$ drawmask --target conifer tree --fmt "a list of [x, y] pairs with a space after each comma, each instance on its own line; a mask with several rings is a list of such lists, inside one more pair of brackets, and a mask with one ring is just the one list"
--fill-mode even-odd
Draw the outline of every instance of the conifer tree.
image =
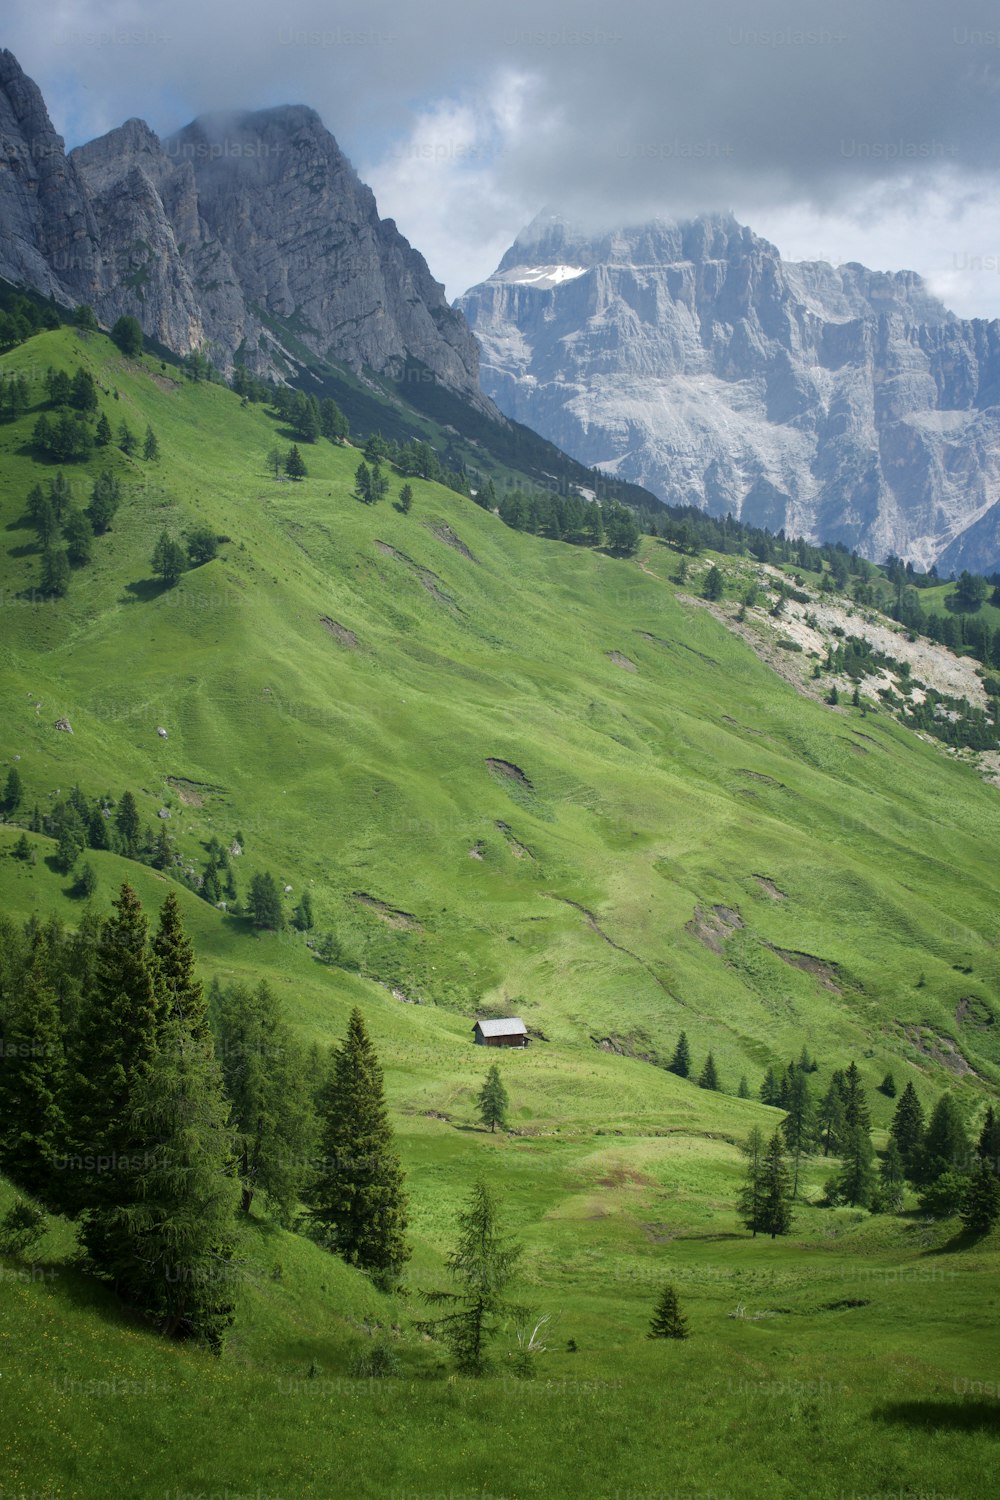
[[141, 830], [141, 821], [134, 795], [127, 789], [122, 795], [115, 816], [115, 825], [122, 844], [122, 852], [129, 857], [134, 857], [138, 849]]
[[737, 1097], [744, 1099], [750, 1099], [750, 1088], [745, 1074], [740, 1077], [737, 1093]]
[[135, 1091], [150, 1068], [160, 1026], [159, 1006], [148, 945], [146, 917], [135, 891], [125, 882], [113, 904], [113, 914], [101, 924], [89, 994], [85, 996], [79, 1032], [73, 1052], [68, 1121], [72, 1153], [67, 1159], [66, 1195], [75, 1208], [85, 1210], [81, 1239], [96, 1269], [102, 1273], [114, 1254], [110, 1222], [130, 1200], [136, 1157], [142, 1148], [134, 1133]]
[[65, 1068], [61, 1015], [52, 972], [49, 946], [45, 931], [36, 933], [22, 978], [5, 999], [0, 1050], [0, 1163], [10, 1179], [54, 1209], [60, 1200], [56, 1161], [66, 1142], [63, 1103]]
[[686, 1032], [682, 1031], [679, 1037], [668, 1069], [679, 1077], [686, 1078], [690, 1076], [691, 1065], [690, 1050]]
[[98, 420], [95, 432], [95, 441], [98, 447], [105, 447], [109, 445], [113, 439], [113, 435], [110, 423], [106, 415], [102, 412]]
[[770, 1234], [772, 1239], [789, 1232], [792, 1220], [792, 1212], [788, 1172], [783, 1152], [781, 1133], [777, 1130], [769, 1143], [764, 1157], [761, 1175], [761, 1231]]
[[296, 908], [294, 924], [299, 931], [306, 932], [312, 930], [314, 923], [314, 918], [310, 893], [305, 889]]
[[897, 1094], [897, 1090], [894, 1078], [892, 1072], [887, 1072], [879, 1087], [879, 1091], [884, 1094], [887, 1098], [895, 1098]]
[[397, 505], [398, 510], [403, 514], [408, 514], [412, 508], [413, 500], [413, 494], [412, 487], [407, 483], [402, 486], [400, 490]]
[[212, 1021], [227, 1095], [231, 1103], [237, 1171], [242, 1193], [241, 1211], [248, 1215], [259, 1193], [281, 1223], [290, 1223], [303, 1188], [315, 1148], [316, 1122], [303, 1053], [281, 1014], [276, 997], [264, 982], [253, 990], [238, 984], [213, 990]]
[[991, 1230], [1000, 1218], [1000, 1182], [985, 1158], [980, 1157], [973, 1169], [963, 1196], [961, 1208], [961, 1217], [966, 1229], [975, 1234], [983, 1234]]
[[836, 1180], [837, 1197], [843, 1202], [853, 1206], [869, 1207], [875, 1183], [873, 1166], [874, 1154], [869, 1131], [860, 1123], [847, 1125], [846, 1137], [842, 1149], [842, 1169]]
[[297, 445], [292, 445], [285, 459], [285, 471], [287, 476], [294, 480], [300, 480], [307, 477], [307, 470]]
[[504, 1130], [507, 1126], [506, 1112], [509, 1106], [509, 1098], [502, 1081], [498, 1066], [494, 1063], [489, 1071], [478, 1097], [478, 1106], [481, 1122], [490, 1128], [492, 1134], [498, 1124]]
[[804, 1156], [812, 1154], [816, 1133], [816, 1125], [812, 1101], [805, 1072], [797, 1067], [790, 1071], [788, 1081], [787, 1113], [781, 1127], [793, 1166], [792, 1198], [797, 1197], [801, 1161]]
[[203, 1047], [209, 1044], [210, 1032], [203, 986], [195, 976], [193, 947], [183, 927], [178, 897], [172, 890], [167, 895], [161, 908], [158, 929], [151, 946], [159, 1008], [164, 1021], [171, 1018], [182, 1026], [186, 1035]]
[[281, 897], [275, 880], [271, 872], [258, 872], [252, 877], [248, 892], [247, 904], [255, 926], [271, 930], [281, 930], [286, 925], [281, 903]]
[[371, 472], [363, 459], [358, 465], [355, 475], [355, 492], [358, 498], [365, 503], [372, 503], [371, 482]]
[[646, 1337], [650, 1339], [666, 1338], [677, 1339], [684, 1339], [690, 1336], [687, 1317], [681, 1311], [676, 1291], [672, 1284], [666, 1284], [657, 1301]]
[[775, 1076], [773, 1067], [768, 1067], [760, 1088], [760, 1096], [761, 1102], [776, 1107], [780, 1106], [780, 1099], [781, 1095], [780, 1086]]
[[402, 1170], [385, 1104], [382, 1071], [359, 1009], [352, 1010], [344, 1043], [333, 1052], [329, 1077], [321, 1096], [321, 1159], [308, 1193], [310, 1216], [321, 1242], [349, 1262], [373, 1274], [382, 1285], [393, 1286], [411, 1252], [406, 1236], [407, 1206]]
[[905, 1183], [905, 1168], [896, 1140], [890, 1137], [886, 1151], [879, 1165], [879, 1176], [878, 1197], [881, 1208], [886, 1212], [898, 1213], [902, 1207]]
[[707, 1056], [698, 1080], [699, 1086], [712, 1091], [720, 1091], [720, 1083], [713, 1055], [711, 1050]]
[[844, 1112], [846, 1125], [850, 1127], [858, 1125], [868, 1132], [871, 1128], [871, 1116], [867, 1096], [860, 1073], [853, 1059], [843, 1077]]
[[5, 783], [3, 801], [4, 811], [8, 817], [12, 817], [17, 811], [23, 799], [23, 781], [16, 766], [12, 766], [8, 771]]
[[190, 1038], [183, 1015], [177, 1010], [164, 1022], [158, 1045], [132, 1093], [130, 1127], [137, 1147], [127, 1198], [106, 1206], [100, 1217], [102, 1253], [98, 1268], [102, 1276], [116, 1285], [120, 1295], [171, 1337], [202, 1339], [217, 1351], [234, 1314], [235, 1270], [232, 1260], [234, 1221], [240, 1188], [231, 1170], [233, 1143], [227, 1124], [228, 1109], [212, 1049]]
[[907, 1175], [913, 1178], [925, 1127], [924, 1113], [912, 1082], [908, 1081], [898, 1101], [890, 1129], [890, 1135], [898, 1147]]
[[917, 1155], [917, 1180], [928, 1186], [947, 1171], [967, 1171], [971, 1150], [960, 1113], [952, 1095], [946, 1092], [937, 1102], [932, 1112]]
[[759, 1127], [754, 1126], [741, 1150], [747, 1161], [745, 1181], [738, 1202], [738, 1210], [743, 1224], [755, 1236], [764, 1226], [763, 1172], [765, 1155], [764, 1139]]
[[977, 1144], [977, 1154], [988, 1163], [995, 1176], [1000, 1177], [1000, 1120], [991, 1104], [987, 1109], [982, 1129]]
[[158, 459], [160, 450], [156, 435], [151, 425], [147, 425], [144, 443], [143, 456], [146, 461], [154, 461]]
[[452, 1309], [441, 1317], [418, 1324], [418, 1328], [441, 1338], [449, 1346], [461, 1373], [479, 1377], [489, 1369], [489, 1346], [502, 1327], [503, 1320], [516, 1311], [505, 1296], [523, 1249], [503, 1228], [497, 1198], [486, 1182], [475, 1183], [468, 1204], [458, 1215], [459, 1236], [455, 1247], [446, 1258], [446, 1267], [458, 1286], [458, 1291], [432, 1291], [421, 1294], [428, 1303]]

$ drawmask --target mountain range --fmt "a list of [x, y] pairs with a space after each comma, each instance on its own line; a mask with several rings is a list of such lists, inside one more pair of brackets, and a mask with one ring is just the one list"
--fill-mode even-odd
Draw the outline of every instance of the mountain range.
[[375, 201], [315, 112], [301, 105], [198, 119], [164, 141], [137, 118], [67, 153], [40, 93], [9, 51], [0, 54], [0, 275], [70, 306], [88, 302], [106, 327], [125, 313], [137, 317], [147, 337], [180, 356], [200, 349], [225, 373], [239, 362], [255, 374], [300, 383], [336, 366], [368, 384], [379, 380], [462, 436], [540, 482], [585, 485], [599, 469], [632, 504], [681, 503], [819, 541], [839, 541], [875, 561], [894, 552], [924, 568], [990, 572], [1000, 561], [1000, 322], [958, 319], [912, 273], [783, 261], [776, 248], [728, 215], [655, 222], [596, 235], [544, 214], [519, 236], [492, 276], [450, 306], [423, 258], [378, 211]]
[[880, 273], [859, 264], [785, 263], [776, 248], [730, 216], [704, 216], [686, 223], [658, 221], [595, 236], [546, 214], [521, 233], [492, 276], [457, 301], [482, 346], [482, 387], [506, 413], [531, 426], [577, 458], [647, 487], [666, 502], [688, 504], [815, 540], [840, 541], [877, 561], [894, 552], [924, 567], [989, 571], [1000, 562], [1000, 322], [960, 319], [947, 310], [914, 272]]

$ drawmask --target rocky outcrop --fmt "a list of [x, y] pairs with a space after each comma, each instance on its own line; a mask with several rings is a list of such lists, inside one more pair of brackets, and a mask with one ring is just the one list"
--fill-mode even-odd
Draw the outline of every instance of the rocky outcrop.
[[462, 316], [451, 309], [423, 259], [378, 211], [372, 192], [362, 184], [315, 112], [299, 106], [199, 120], [162, 142], [142, 120], [133, 120], [67, 155], [48, 118], [42, 96], [9, 52], [0, 55], [0, 274], [53, 295], [63, 303], [90, 302], [105, 325], [125, 313], [137, 316], [145, 332], [181, 355], [199, 348], [225, 370], [238, 358], [258, 373], [283, 375], [313, 355], [398, 379], [410, 371], [439, 382], [496, 415], [478, 385], [478, 348]]
[[878, 561], [893, 551], [923, 566], [938, 561], [988, 570], [1000, 564], [1000, 522], [990, 512], [1000, 490], [1000, 322], [962, 321], [943, 308], [914, 273], [876, 273], [859, 265], [785, 264], [775, 248], [727, 215], [680, 224], [659, 221], [593, 238], [550, 216], [536, 221], [505, 255], [496, 273], [458, 301], [482, 346], [482, 385], [505, 413], [534, 428], [578, 459], [644, 485], [662, 498], [821, 540], [839, 540]]

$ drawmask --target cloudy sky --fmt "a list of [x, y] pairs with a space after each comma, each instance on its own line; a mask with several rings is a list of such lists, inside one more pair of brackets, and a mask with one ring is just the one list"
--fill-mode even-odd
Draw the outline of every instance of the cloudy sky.
[[378, 197], [379, 205], [422, 252], [452, 297], [490, 273], [519, 228], [545, 207], [600, 226], [728, 207], [792, 258], [860, 261], [881, 269], [915, 268], [963, 316], [1000, 316], [1000, 0], [756, 0], [573, 0], [509, 0], [490, 8], [459, 0], [288, 0], [280, 6], [240, 0], [7, 0], [0, 37], [42, 89], [55, 124], [73, 146], [136, 114], [164, 135], [200, 112], [297, 102], [314, 106]]

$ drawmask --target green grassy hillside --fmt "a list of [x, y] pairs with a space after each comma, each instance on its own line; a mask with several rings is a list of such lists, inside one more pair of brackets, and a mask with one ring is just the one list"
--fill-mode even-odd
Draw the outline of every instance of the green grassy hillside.
[[[28, 442], [38, 409], [0, 428], [2, 765], [19, 767], [30, 811], [78, 782], [88, 796], [133, 790], [145, 821], [163, 819], [185, 860], [201, 868], [208, 839], [244, 838], [234, 865], [241, 896], [254, 870], [271, 870], [343, 943], [347, 967], [326, 967], [292, 934], [264, 935], [186, 892], [183, 907], [206, 977], [268, 977], [306, 1040], [332, 1041], [360, 1003], [382, 1054], [414, 1206], [413, 1287], [435, 1284], [463, 1193], [480, 1170], [496, 1177], [527, 1250], [523, 1291], [554, 1328], [539, 1383], [446, 1381], [439, 1351], [412, 1331], [418, 1300], [392, 1301], [305, 1241], [258, 1223], [249, 1239], [245, 1310], [224, 1361], [168, 1347], [129, 1323], [69, 1265], [68, 1229], [54, 1229], [42, 1252], [52, 1277], [7, 1266], [0, 1389], [21, 1420], [2, 1432], [4, 1485], [74, 1496], [209, 1490], [274, 1495], [578, 1494], [583, 1461], [590, 1495], [684, 1492], [781, 1496], [918, 1489], [975, 1495], [995, 1409], [967, 1392], [995, 1375], [996, 1247], [947, 1251], [955, 1227], [802, 1206], [790, 1242], [752, 1243], [737, 1226], [738, 1139], [781, 1116], [734, 1093], [808, 1046], [820, 1063], [816, 1089], [854, 1056], [871, 1091], [889, 1068], [929, 1103], [951, 1086], [972, 1123], [1000, 1080], [996, 882], [999, 793], [884, 715], [860, 716], [804, 698], [669, 581], [670, 552], [650, 538], [629, 562], [517, 533], [452, 492], [415, 480], [411, 514], [352, 498], [357, 451], [316, 443], [301, 484], [268, 477], [274, 419], [219, 387], [184, 383], [153, 361], [126, 362], [104, 338], [63, 330], [38, 336], [0, 362], [32, 379], [37, 402], [48, 365], [91, 368], [112, 426], [155, 427], [162, 458], [149, 464], [109, 449], [128, 499], [61, 602], [34, 597], [40, 561], [23, 513], [29, 487], [56, 471], [35, 461]], [[521, 1014], [537, 1038], [524, 1054], [502, 1058], [515, 1132], [490, 1138], [473, 1123], [486, 1053], [471, 1049], [471, 1021], [480, 1012]], [[39, 834], [35, 866], [8, 857], [22, 827], [0, 827], [0, 893], [11, 914], [80, 911]], [[218, 557], [165, 591], [149, 574], [155, 538], [196, 523], [227, 537]], [[371, 1320], [398, 1326], [406, 1379], [375, 1387], [346, 1375]], [[658, 1285], [677, 1283], [698, 1336], [675, 1350], [642, 1339]], [[126, 875], [155, 907], [168, 877], [111, 854], [93, 854], [103, 906]], [[684, 1027], [697, 1064], [713, 1049], [725, 1093], [705, 1092], [662, 1069]], [[105, 457], [66, 468], [81, 504]], [[806, 1187], [817, 1200], [830, 1164], [816, 1161]], [[872, 1091], [877, 1139], [893, 1106]]]

